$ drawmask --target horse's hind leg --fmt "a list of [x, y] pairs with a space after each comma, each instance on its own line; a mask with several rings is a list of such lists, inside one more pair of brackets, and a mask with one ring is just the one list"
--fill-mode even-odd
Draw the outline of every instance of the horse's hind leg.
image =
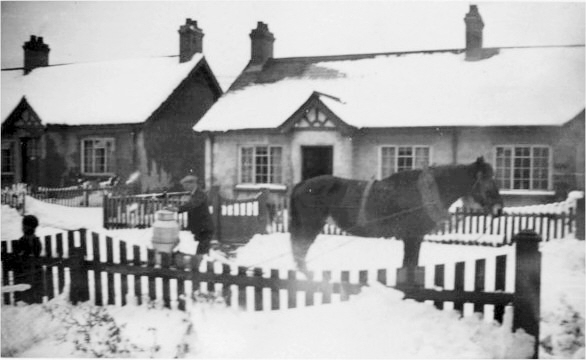
[[308, 207], [304, 207], [301, 209], [296, 207], [293, 211], [290, 225], [291, 243], [293, 255], [298, 270], [305, 273], [307, 272], [306, 260], [306, 256], [310, 247], [321, 230], [328, 213], [325, 213], [325, 209], [320, 209]]
[[415, 286], [423, 286], [422, 279], [417, 279], [417, 269], [418, 263], [421, 244], [423, 239], [419, 237], [408, 237], [404, 239], [403, 238], [404, 248], [403, 269], [401, 270], [405, 272], [405, 281], [408, 285]]

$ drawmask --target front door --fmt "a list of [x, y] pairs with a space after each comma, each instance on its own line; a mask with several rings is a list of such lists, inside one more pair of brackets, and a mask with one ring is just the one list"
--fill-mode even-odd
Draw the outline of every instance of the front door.
[[21, 160], [21, 181], [30, 185], [34, 185], [38, 184], [38, 158], [37, 160], [38, 152], [38, 140], [35, 138], [30, 138], [20, 138]]
[[302, 180], [304, 180], [321, 175], [329, 175], [333, 174], [333, 146], [305, 146], [301, 148], [302, 150]]

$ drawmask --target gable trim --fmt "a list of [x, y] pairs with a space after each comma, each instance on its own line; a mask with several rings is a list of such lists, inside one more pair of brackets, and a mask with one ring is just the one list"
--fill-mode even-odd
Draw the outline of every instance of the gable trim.
[[[27, 131], [31, 131], [35, 134], [30, 134], [38, 137], [38, 133], [44, 131], [45, 127], [42, 123], [42, 119], [28, 102], [24, 95], [17, 105], [2, 124], [1, 129], [2, 133], [11, 132], [17, 129], [23, 129]], [[32, 126], [34, 127], [27, 126], [17, 125], [18, 120], [20, 120], [20, 116], [24, 111], [28, 111], [38, 124], [38, 126]]]
[[[292, 131], [293, 129], [298, 130], [339, 130], [343, 135], [347, 135], [355, 131], [356, 128], [346, 123], [330, 109], [320, 100], [320, 96], [327, 96], [337, 101], [341, 100], [332, 96], [314, 91], [310, 97], [287, 119], [276, 129], [281, 133], [286, 133]], [[314, 108], [324, 113], [328, 120], [332, 122], [334, 126], [321, 128], [317, 127], [297, 128], [295, 125], [304, 118], [306, 111], [314, 109]]]

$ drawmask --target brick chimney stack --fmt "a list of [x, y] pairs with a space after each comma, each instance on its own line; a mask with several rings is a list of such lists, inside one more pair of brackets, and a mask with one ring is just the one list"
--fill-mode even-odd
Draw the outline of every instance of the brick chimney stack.
[[466, 15], [464, 19], [466, 26], [466, 60], [480, 60], [482, 56], [483, 38], [483, 33], [484, 23], [476, 5], [470, 5], [469, 11]]
[[30, 40], [24, 43], [23, 47], [24, 51], [24, 68], [25, 74], [27, 74], [37, 67], [44, 67], [49, 65], [49, 55], [50, 49], [48, 45], [43, 42], [43, 37], [37, 37], [31, 34]]
[[178, 31], [180, 35], [180, 50], [179, 57], [180, 63], [190, 61], [194, 54], [203, 52], [203, 38], [204, 34], [202, 30], [197, 25], [197, 21], [187, 18], [185, 25], [180, 26]]
[[262, 64], [268, 60], [269, 58], [273, 58], [273, 44], [275, 39], [273, 34], [268, 30], [268, 25], [262, 22], [257, 22], [257, 28], [252, 30], [250, 34], [251, 42], [251, 58], [250, 62], [254, 64]]

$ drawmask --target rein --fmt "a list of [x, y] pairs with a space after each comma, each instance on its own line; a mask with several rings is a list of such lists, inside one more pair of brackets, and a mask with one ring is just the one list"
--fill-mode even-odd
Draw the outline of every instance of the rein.
[[449, 217], [449, 213], [445, 208], [439, 194], [438, 186], [430, 169], [424, 169], [419, 176], [417, 182], [417, 186], [420, 193], [427, 214], [435, 223], [439, 223]]

